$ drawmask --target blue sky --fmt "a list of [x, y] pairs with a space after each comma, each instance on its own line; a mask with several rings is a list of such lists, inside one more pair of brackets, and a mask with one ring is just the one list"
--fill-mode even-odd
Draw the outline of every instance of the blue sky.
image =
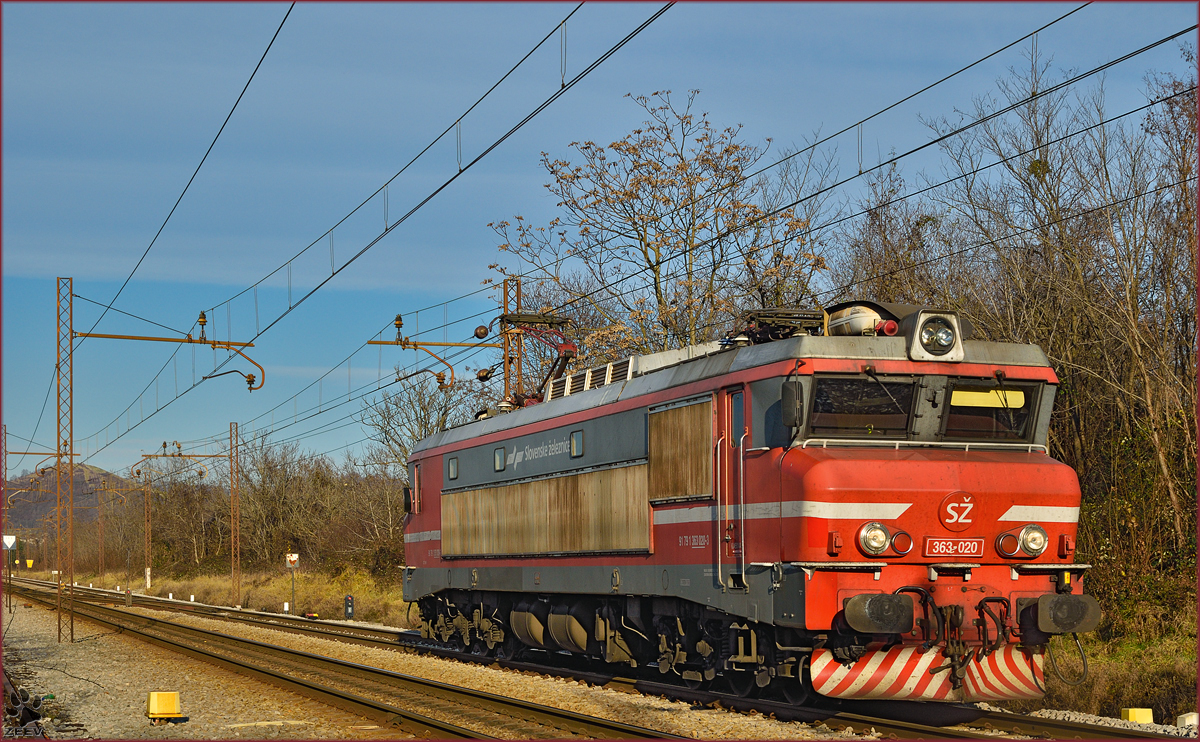
[[[542, 150], [562, 157], [573, 140], [614, 141], [642, 121], [626, 94], [699, 89], [698, 105], [719, 126], [739, 124], [750, 143], [773, 139], [773, 152], [852, 123], [1068, 12], [1076, 4], [918, 3], [680, 3], [259, 338], [250, 355], [267, 369], [265, 387], [250, 394], [236, 375], [215, 378], [170, 401], [193, 384], [192, 349], [163, 344], [87, 339], [75, 356], [75, 433], [91, 464], [117, 471], [166, 441], [220, 440], [234, 420], [247, 432], [270, 429], [314, 451], [336, 450], [365, 436], [360, 426], [342, 418], [360, 407], [352, 402], [283, 429], [280, 425], [416, 359], [412, 351], [372, 347], [344, 360], [403, 311], [407, 331], [462, 320], [425, 338], [460, 340], [494, 307], [483, 294], [442, 307], [439, 303], [478, 289], [498, 255], [490, 223], [517, 214], [545, 222], [555, 213], [538, 160]], [[73, 276], [77, 295], [107, 304], [145, 250], [206, 150], [288, 8], [286, 4], [171, 4], [5, 3], [3, 12], [3, 421], [13, 436], [31, 437], [54, 368], [54, 277]], [[209, 324], [209, 336], [242, 340], [256, 334], [254, 292], [222, 305], [321, 236], [426, 146], [568, 14], [575, 4], [310, 4], [297, 4], [222, 135], [148, 257], [114, 307], [173, 328], [188, 330], [201, 309], [219, 308]], [[1196, 23], [1195, 3], [1095, 3], [1038, 35], [1038, 49], [1060, 70], [1087, 70]], [[1009, 67], [1027, 65], [1028, 41], [874, 120], [863, 128], [864, 163], [928, 140], [918, 116], [949, 116], [990, 91]], [[469, 161], [562, 85], [561, 38], [555, 35], [461, 123], [462, 161]], [[584, 4], [566, 26], [566, 76], [570, 79], [657, 10], [656, 3]], [[387, 189], [390, 220], [414, 206], [458, 170], [457, 140], [452, 132]], [[1175, 42], [1111, 69], [1103, 79], [1113, 114], [1144, 104], [1142, 80], [1148, 70], [1186, 71]], [[378, 197], [333, 232], [334, 264], [340, 265], [382, 231], [384, 202]], [[296, 297], [331, 270], [327, 237], [292, 268]], [[287, 306], [287, 271], [263, 282], [257, 296], [259, 329]], [[110, 312], [97, 332], [163, 335], [163, 329]], [[835, 142], [843, 174], [857, 168], [857, 141], [852, 133]], [[905, 177], [938, 169], [936, 152], [904, 161]], [[53, 446], [55, 410], [51, 399], [36, 435], [39, 446]], [[87, 330], [98, 316], [98, 306], [75, 300], [75, 330]], [[214, 351], [197, 347], [195, 378], [214, 369]]]

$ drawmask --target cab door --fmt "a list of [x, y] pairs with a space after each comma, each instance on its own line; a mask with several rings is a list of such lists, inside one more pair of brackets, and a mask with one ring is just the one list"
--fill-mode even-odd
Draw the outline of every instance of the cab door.
[[717, 540], [715, 544], [720, 580], [723, 587], [737, 589], [745, 588], [744, 506], [745, 502], [744, 452], [750, 441], [746, 410], [747, 396], [743, 385], [722, 389], [717, 396], [717, 433], [716, 454], [718, 494], [717, 511]]

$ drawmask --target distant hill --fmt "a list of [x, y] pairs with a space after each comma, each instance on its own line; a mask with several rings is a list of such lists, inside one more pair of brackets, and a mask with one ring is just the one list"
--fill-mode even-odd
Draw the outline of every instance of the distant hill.
[[[39, 526], [43, 517], [48, 515], [52, 517], [57, 498], [57, 471], [51, 467], [40, 477], [33, 473], [7, 480], [4, 484], [5, 496], [10, 502], [8, 513], [9, 520], [8, 527], [25, 528], [35, 528]], [[113, 488], [125, 488], [135, 486], [132, 481], [90, 465], [81, 465], [74, 468], [74, 484], [75, 504], [78, 509], [76, 513], [76, 522], [92, 522], [96, 517], [97, 491], [103, 482]]]

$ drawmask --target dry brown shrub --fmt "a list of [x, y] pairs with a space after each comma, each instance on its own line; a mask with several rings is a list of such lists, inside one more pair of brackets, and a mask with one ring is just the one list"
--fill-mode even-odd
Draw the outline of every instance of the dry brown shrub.
[[[1125, 641], [1105, 644], [1091, 641], [1083, 643], [1088, 656], [1088, 676], [1079, 686], [1069, 686], [1056, 678], [1047, 661], [1047, 694], [1043, 699], [1005, 704], [1011, 711], [1028, 712], [1043, 708], [1073, 710], [1119, 719], [1121, 708], [1151, 708], [1156, 722], [1172, 724], [1177, 716], [1196, 709], [1197, 675], [1197, 657], [1193, 608], [1192, 636], [1175, 634], [1143, 645]], [[1060, 671], [1067, 680], [1076, 680], [1082, 673], [1083, 667], [1073, 641], [1061, 639], [1054, 640], [1055, 653]]]

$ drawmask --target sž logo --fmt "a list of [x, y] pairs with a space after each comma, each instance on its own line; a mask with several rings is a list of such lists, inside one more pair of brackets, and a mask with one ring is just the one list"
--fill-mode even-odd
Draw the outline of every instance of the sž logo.
[[973, 495], [960, 491], [949, 493], [939, 504], [939, 519], [943, 527], [954, 532], [964, 531], [974, 523], [974, 509], [976, 504]]

